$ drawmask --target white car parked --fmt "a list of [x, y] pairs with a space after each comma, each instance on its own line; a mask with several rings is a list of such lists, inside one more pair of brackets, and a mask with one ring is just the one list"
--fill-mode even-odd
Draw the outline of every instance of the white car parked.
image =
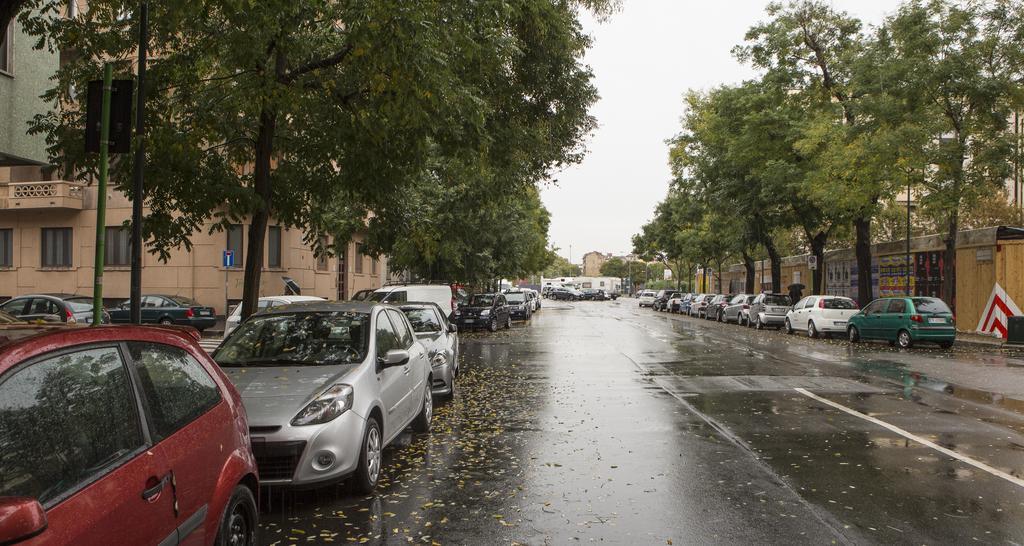
[[639, 293], [639, 307], [652, 307], [656, 298], [656, 291], [646, 290]]
[[851, 299], [846, 297], [822, 295], [823, 296], [808, 296], [800, 300], [787, 313], [784, 327], [786, 332], [790, 334], [798, 330], [805, 330], [810, 338], [837, 333], [845, 335], [849, 318], [859, 311], [857, 304]]
[[442, 284], [398, 284], [386, 286], [375, 291], [367, 298], [370, 301], [400, 305], [407, 302], [428, 302], [437, 304], [449, 319], [458, 306], [456, 298], [451, 286]]
[[[257, 312], [293, 303], [309, 301], [326, 301], [325, 298], [312, 296], [290, 295], [282, 295], [280, 296], [271, 296], [259, 298], [257, 305]], [[236, 305], [226, 319], [223, 337], [227, 338], [230, 333], [238, 326], [241, 320], [241, 305]]]

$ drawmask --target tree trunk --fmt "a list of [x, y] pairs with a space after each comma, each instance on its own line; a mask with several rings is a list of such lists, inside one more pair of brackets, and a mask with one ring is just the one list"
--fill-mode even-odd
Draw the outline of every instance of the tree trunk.
[[958, 212], [954, 209], [951, 213], [947, 229], [947, 233], [942, 271], [943, 276], [942, 293], [942, 298], [950, 307], [955, 313], [956, 309], [955, 289], [956, 285], [955, 279], [956, 269], [956, 241], [958, 230]]
[[774, 293], [781, 293], [781, 257], [773, 242], [769, 238], [763, 243], [769, 256], [771, 273], [771, 291]]
[[872, 276], [871, 235], [870, 236], [871, 221], [870, 217], [856, 219], [854, 223], [856, 239], [855, 244], [855, 251], [858, 275], [858, 288], [857, 295], [858, 303], [862, 306], [866, 305], [873, 299]]
[[817, 268], [811, 272], [812, 276], [812, 289], [811, 293], [817, 295], [824, 294], [825, 292], [823, 285], [825, 267], [824, 260], [824, 251], [827, 240], [827, 234], [821, 230], [814, 237], [809, 239], [812, 255], [816, 258]]
[[718, 294], [723, 294], [723, 288], [722, 281], [723, 283], [722, 268], [722, 261], [718, 261], [717, 264], [716, 271], [718, 274], [718, 279], [717, 284], [718, 288], [717, 290]]
[[744, 289], [746, 293], [750, 294], [754, 293], [755, 278], [755, 264], [753, 259], [747, 252], [743, 252], [742, 254], [745, 271], [745, 287]]
[[252, 217], [248, 232], [247, 252], [245, 260], [241, 317], [245, 319], [257, 310], [264, 251], [264, 241], [272, 205], [271, 158], [273, 151], [273, 141], [276, 128], [276, 114], [265, 108], [260, 115], [260, 124], [256, 144], [254, 170], [254, 190], [259, 200], [258, 207]]

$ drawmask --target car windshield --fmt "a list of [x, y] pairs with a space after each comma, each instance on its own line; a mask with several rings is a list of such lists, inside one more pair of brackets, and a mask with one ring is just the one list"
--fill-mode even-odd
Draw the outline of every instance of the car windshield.
[[768, 305], [782, 305], [786, 306], [791, 305], [790, 299], [787, 295], [769, 294], [764, 297], [764, 303]]
[[180, 296], [172, 296], [167, 298], [180, 306], [185, 307], [199, 306], [200, 304], [194, 300], [186, 297]]
[[262, 316], [257, 315], [244, 322], [223, 344], [213, 356], [222, 367], [249, 367], [291, 365], [332, 365], [362, 361], [367, 351], [369, 335], [369, 314], [360, 312], [340, 312], [327, 312], [274, 314]]
[[409, 320], [415, 333], [431, 333], [440, 331], [441, 327], [436, 315], [431, 309], [425, 308], [401, 308]]
[[506, 300], [510, 303], [521, 303], [526, 301], [526, 293], [507, 293], [506, 296]]
[[826, 309], [857, 309], [856, 303], [852, 300], [847, 298], [825, 298], [823, 301], [823, 307]]
[[471, 307], [491, 307], [493, 303], [494, 299], [494, 295], [475, 295], [470, 298], [469, 305]]
[[950, 309], [942, 300], [933, 298], [913, 298], [912, 300], [915, 310], [919, 313], [951, 313]]

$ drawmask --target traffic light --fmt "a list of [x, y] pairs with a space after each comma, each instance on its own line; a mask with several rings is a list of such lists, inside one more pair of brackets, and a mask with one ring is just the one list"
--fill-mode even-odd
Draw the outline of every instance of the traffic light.
[[[130, 151], [131, 145], [132, 105], [134, 86], [133, 80], [113, 80], [111, 91], [110, 123], [108, 153], [126, 153]], [[86, 122], [85, 149], [86, 153], [98, 153], [100, 149], [100, 130], [103, 84], [102, 80], [89, 81], [88, 88]]]

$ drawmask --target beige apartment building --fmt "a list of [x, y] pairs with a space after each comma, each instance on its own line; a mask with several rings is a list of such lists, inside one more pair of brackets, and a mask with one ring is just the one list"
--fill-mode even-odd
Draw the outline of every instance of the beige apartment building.
[[[63, 180], [44, 180], [38, 168], [34, 180], [24, 180], [11, 175], [30, 175], [34, 169], [0, 168], [0, 301], [14, 296], [35, 293], [66, 293], [91, 295], [94, 271], [97, 188]], [[208, 227], [193, 234], [191, 251], [182, 248], [174, 251], [166, 263], [146, 251], [143, 256], [143, 293], [180, 295], [190, 297], [223, 313], [227, 303], [235, 305], [241, 298], [243, 278], [242, 266], [247, 242], [247, 225], [238, 224], [225, 231], [210, 233]], [[379, 288], [386, 274], [386, 263], [361, 254], [363, 235], [358, 235], [348, 242], [345, 253], [336, 257], [317, 257], [305, 242], [303, 230], [280, 226], [271, 221], [267, 236], [260, 295], [284, 294], [283, 276], [293, 279], [305, 294], [332, 299], [347, 299], [358, 290]], [[121, 226], [131, 216], [131, 202], [117, 191], [110, 191], [107, 204], [104, 287], [105, 303], [110, 307], [128, 298], [130, 274], [129, 232]], [[224, 250], [235, 251], [235, 267], [223, 268]]]
[[611, 255], [602, 253], [597, 251], [592, 251], [583, 255], [582, 275], [588, 277], [597, 277], [601, 276], [600, 270], [602, 265], [610, 259]]

